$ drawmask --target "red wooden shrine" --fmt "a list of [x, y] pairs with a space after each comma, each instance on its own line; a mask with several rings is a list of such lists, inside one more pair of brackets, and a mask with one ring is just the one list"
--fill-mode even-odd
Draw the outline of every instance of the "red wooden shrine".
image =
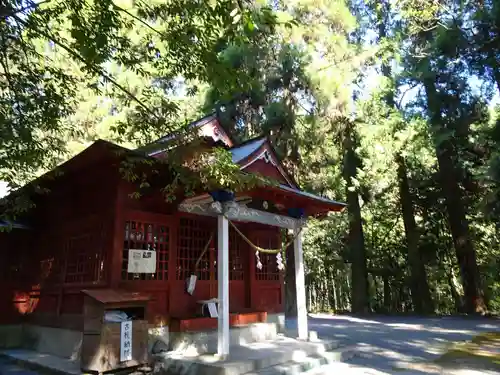
[[[197, 301], [217, 297], [217, 242], [216, 219], [179, 212], [178, 201], [167, 203], [160, 190], [161, 186], [154, 187], [138, 199], [130, 196], [139, 187], [124, 180], [118, 170], [125, 155], [139, 152], [127, 150], [105, 141], [98, 141], [59, 167], [62, 174], [52, 179], [43, 177], [23, 188], [25, 193], [39, 184], [49, 189], [49, 194], [31, 195], [36, 207], [20, 219], [28, 228], [15, 226], [8, 232], [0, 232], [0, 324], [23, 322], [82, 330], [83, 289], [114, 288], [142, 292], [150, 296], [148, 321], [154, 324], [170, 324], [171, 329], [203, 329], [216, 326], [216, 319], [191, 319], [199, 315], [200, 306]], [[229, 149], [242, 170], [263, 175], [276, 180], [278, 184], [245, 193], [258, 209], [286, 213], [288, 208], [301, 208], [309, 216], [342, 210], [343, 204], [302, 192], [279, 160], [266, 138], [259, 138], [236, 146], [213, 115], [191, 124], [208, 146], [218, 145]], [[266, 319], [264, 314], [282, 312], [284, 307], [283, 273], [277, 269], [276, 256], [260, 254], [262, 269], [256, 267], [255, 252], [234, 229], [229, 230], [229, 300], [231, 313], [246, 313], [231, 317], [233, 325]], [[237, 222], [238, 228], [254, 243], [265, 248], [278, 248], [282, 241], [280, 228], [253, 223]], [[156, 272], [152, 274], [127, 273], [128, 249], [155, 249], [157, 258]], [[159, 148], [148, 152], [148, 157], [162, 157], [172, 136], [158, 140]], [[186, 293], [186, 280], [193, 272], [196, 263], [197, 284], [193, 296]], [[201, 254], [212, 235], [207, 252]]]

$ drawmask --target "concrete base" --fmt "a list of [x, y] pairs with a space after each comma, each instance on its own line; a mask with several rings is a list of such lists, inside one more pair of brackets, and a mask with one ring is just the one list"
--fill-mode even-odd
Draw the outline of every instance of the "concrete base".
[[26, 340], [23, 347], [40, 353], [49, 354], [69, 359], [73, 361], [79, 361], [82, 341], [82, 332], [67, 329], [55, 328], [31, 325], [25, 325], [24, 328], [25, 334], [32, 339], [26, 343]]
[[18, 324], [20, 325], [0, 326], [0, 348], [7, 349], [21, 348], [35, 351], [41, 353], [54, 355], [74, 360], [78, 360], [80, 351], [82, 336], [81, 332], [72, 330], [25, 324]]
[[[217, 331], [210, 331], [208, 332], [171, 332], [169, 349], [185, 355], [199, 355], [217, 351]], [[277, 325], [273, 323], [255, 323], [244, 327], [235, 327], [230, 329], [230, 346], [237, 346], [247, 344], [277, 339]]]
[[279, 335], [276, 339], [264, 342], [235, 346], [231, 346], [229, 357], [222, 359], [213, 354], [196, 355], [190, 356], [173, 352], [165, 353], [155, 357], [155, 374], [168, 375], [194, 375], [198, 374], [211, 375], [240, 375], [244, 374], [251, 375], [295, 375], [326, 364], [347, 359], [343, 350], [336, 349], [336, 343], [320, 341], [316, 343], [300, 341]]
[[[0, 325], [0, 349], [25, 349], [43, 354], [47, 354], [56, 356], [74, 361], [79, 361], [82, 341], [82, 332], [73, 330], [26, 324], [20, 325]], [[169, 344], [169, 334], [168, 325], [160, 328], [150, 328], [148, 347], [150, 353], [159, 353], [168, 350]]]
[[[287, 337], [296, 338], [298, 337], [297, 319], [296, 318], [292, 319], [289, 318], [284, 321], [284, 325], [283, 332]], [[317, 341], [318, 339], [318, 335], [316, 331], [309, 330], [308, 335], [309, 342], [310, 341]]]
[[[191, 357], [171, 352], [153, 356], [156, 361], [153, 370], [153, 375], [197, 375], [201, 374], [214, 375], [297, 375], [316, 369], [322, 369], [322, 366], [345, 361], [355, 353], [345, 349], [337, 349], [335, 343], [313, 343], [303, 342], [283, 337], [263, 343], [255, 343], [231, 348], [229, 357], [223, 360], [207, 354], [201, 356]], [[76, 375], [81, 373], [79, 364], [72, 360], [27, 350], [17, 349], [0, 351], [0, 357], [5, 358], [23, 368], [27, 368], [48, 375]], [[151, 375], [151, 369], [145, 369], [140, 371]]]
[[[219, 360], [209, 353], [215, 353], [217, 349], [217, 331], [190, 333], [169, 332], [168, 326], [150, 329], [149, 348], [153, 358], [157, 359], [157, 370], [159, 374], [192, 374], [201, 373], [211, 375], [236, 375], [258, 371], [266, 375], [292, 373], [297, 369], [310, 368], [312, 362], [316, 365], [338, 360], [338, 355], [329, 351], [332, 347], [332, 343], [314, 342], [301, 342], [278, 334], [279, 331], [285, 331], [284, 314], [268, 315], [268, 323], [257, 323], [242, 327], [230, 329], [231, 355], [225, 360]], [[72, 374], [81, 373], [79, 364], [82, 333], [78, 331], [25, 324], [21, 325], [0, 326], [0, 348], [5, 350], [0, 355], [29, 368], [57, 374]], [[168, 352], [169, 348], [176, 350]]]
[[283, 313], [279, 313], [275, 314], [268, 314], [267, 317], [267, 322], [275, 324], [277, 329], [278, 333], [285, 333], [285, 314]]
[[19, 348], [23, 346], [24, 339], [23, 326], [20, 324], [16, 325], [0, 325], [0, 349], [6, 349]]
[[21, 349], [12, 349], [10, 350], [0, 351], [0, 356], [24, 368], [28, 368], [41, 373], [59, 375], [81, 375], [82, 373], [80, 369], [79, 361], [74, 361], [70, 359], [47, 354], [43, 354], [33, 351]]

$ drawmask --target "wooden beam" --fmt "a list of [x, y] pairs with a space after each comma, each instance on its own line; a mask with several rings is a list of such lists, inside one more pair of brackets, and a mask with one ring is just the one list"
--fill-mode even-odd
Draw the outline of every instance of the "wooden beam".
[[254, 222], [289, 229], [295, 229], [300, 227], [305, 223], [305, 219], [297, 219], [283, 215], [275, 214], [250, 208], [235, 202], [227, 202], [223, 204], [218, 202], [206, 203], [192, 203], [188, 201], [184, 201], [178, 207], [179, 211], [206, 216], [211, 216], [215, 217], [223, 214], [230, 220], [246, 222]]

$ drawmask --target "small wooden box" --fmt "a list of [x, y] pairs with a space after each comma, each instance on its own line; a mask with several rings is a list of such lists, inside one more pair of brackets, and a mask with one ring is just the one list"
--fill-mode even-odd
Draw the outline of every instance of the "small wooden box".
[[[140, 365], [148, 363], [148, 324], [146, 318], [149, 297], [138, 293], [127, 292], [113, 289], [97, 289], [93, 290], [83, 290], [84, 295], [84, 324], [81, 357], [81, 367], [82, 371], [101, 373]], [[132, 328], [132, 360], [120, 361], [121, 329], [121, 323], [105, 322], [104, 317], [107, 310], [119, 310], [134, 314], [136, 318], [130, 321]]]

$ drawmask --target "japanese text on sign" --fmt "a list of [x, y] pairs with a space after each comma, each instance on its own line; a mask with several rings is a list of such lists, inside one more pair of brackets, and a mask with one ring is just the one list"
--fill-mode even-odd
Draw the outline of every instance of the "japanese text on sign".
[[120, 350], [120, 361], [122, 362], [132, 360], [132, 321], [126, 321], [121, 323], [121, 327]]

